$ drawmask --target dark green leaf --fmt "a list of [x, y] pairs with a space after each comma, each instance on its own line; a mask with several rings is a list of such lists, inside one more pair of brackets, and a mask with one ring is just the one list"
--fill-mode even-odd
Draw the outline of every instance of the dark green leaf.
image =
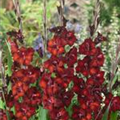
[[40, 105], [39, 109], [38, 120], [48, 120], [48, 116], [46, 115], [48, 115], [48, 111], [42, 107]]
[[11, 76], [12, 72], [11, 68], [12, 66], [12, 62], [13, 64], [12, 59], [11, 52], [9, 43], [7, 42], [6, 41], [8, 49], [8, 55], [7, 53], [8, 57], [7, 55], [8, 68], [7, 72], [8, 76]]
[[110, 103], [107, 108], [103, 116], [102, 120], [107, 120], [108, 119], [109, 111], [111, 103]]
[[110, 118], [110, 120], [117, 120], [118, 114], [117, 110], [116, 112], [112, 112]]

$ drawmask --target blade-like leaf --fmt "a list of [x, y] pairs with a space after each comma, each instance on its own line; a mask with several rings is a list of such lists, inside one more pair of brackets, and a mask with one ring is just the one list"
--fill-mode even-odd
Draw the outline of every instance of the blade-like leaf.
[[111, 104], [111, 102], [110, 102], [102, 118], [102, 120], [107, 120], [108, 119], [109, 111]]
[[0, 99], [0, 109], [4, 109], [4, 101], [3, 103], [2, 99]]
[[12, 66], [12, 62], [13, 64], [12, 59], [11, 52], [9, 43], [7, 42], [6, 41], [8, 49], [8, 55], [7, 53], [8, 57], [7, 55], [8, 68], [7, 72], [8, 76], [11, 76], [12, 72], [11, 68]]
[[118, 114], [117, 110], [116, 112], [112, 112], [110, 116], [110, 120], [117, 120]]
[[47, 110], [40, 106], [39, 109], [38, 120], [48, 120], [48, 115], [47, 117], [48, 111]]

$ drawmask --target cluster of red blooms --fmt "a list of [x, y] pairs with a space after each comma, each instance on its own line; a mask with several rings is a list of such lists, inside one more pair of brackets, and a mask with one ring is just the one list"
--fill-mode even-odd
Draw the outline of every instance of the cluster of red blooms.
[[[101, 120], [104, 113], [108, 106], [110, 106], [110, 112], [120, 110], [120, 106], [117, 105], [120, 103], [120, 97], [115, 97], [107, 91], [106, 86], [103, 84], [105, 80], [104, 77], [104, 73], [101, 69], [104, 63], [104, 56], [99, 45], [103, 41], [105, 41], [105, 37], [103, 37], [99, 32], [97, 37], [93, 40], [90, 38], [86, 39], [77, 49], [74, 44], [77, 40], [75, 36], [73, 31], [69, 31], [64, 27], [57, 27], [50, 30], [54, 32], [54, 36], [50, 41], [49, 39], [47, 50], [51, 53], [51, 57], [46, 61], [44, 63], [44, 73], [41, 73], [39, 68], [32, 66], [31, 61], [32, 63], [34, 51], [33, 48], [18, 47], [17, 41], [10, 38], [8, 40], [11, 46], [11, 51], [13, 58], [13, 63], [11, 81], [12, 85], [11, 87], [11, 91], [5, 96], [9, 114], [12, 120], [27, 120], [36, 113], [36, 110], [39, 105], [43, 105], [44, 108], [48, 110], [51, 120], [67, 120], [70, 118], [74, 120], [90, 120], [94, 119], [97, 120]], [[70, 106], [75, 95], [77, 95], [77, 104], [73, 104], [71, 108], [72, 114], [69, 113], [67, 108]], [[7, 120], [6, 111], [1, 111], [0, 114], [2, 117], [0, 120]], [[39, 91], [38, 86], [33, 86], [33, 84], [37, 83], [40, 77], [39, 85], [41, 89]], [[66, 53], [65, 49], [66, 44], [70, 46], [70, 50]], [[15, 115], [10, 111], [13, 106], [15, 107]], [[74, 86], [69, 87], [72, 82]], [[15, 37], [15, 38], [19, 39], [19, 36]]]
[[[31, 62], [32, 62], [34, 52], [33, 48], [18, 47], [16, 39], [12, 40], [11, 41], [11, 37], [9, 37], [8, 40], [10, 44], [11, 48], [11, 51], [13, 59], [12, 75], [10, 80], [11, 80], [12, 85], [11, 86], [11, 91], [7, 94], [5, 96], [9, 114], [11, 119], [14, 120], [27, 120], [33, 115], [36, 113], [36, 109], [41, 103], [41, 94], [39, 90], [35, 87], [32, 86], [32, 84], [36, 83], [39, 78], [41, 74], [40, 69], [36, 67], [32, 66]], [[2, 119], [0, 116], [0, 120], [7, 120], [6, 111], [1, 111], [1, 113]], [[14, 107], [15, 109], [15, 114], [12, 113], [11, 108]], [[14, 37], [13, 35], [12, 37]]]
[[[51, 118], [51, 120], [66, 120], [70, 117], [68, 113], [66, 108], [71, 104], [71, 101], [75, 93], [76, 95], [77, 93], [78, 105], [73, 105], [72, 110], [73, 112], [71, 118], [75, 120], [90, 120], [94, 119], [97, 120], [101, 120], [103, 115], [103, 114], [109, 105], [110, 103], [110, 111], [113, 111], [120, 110], [120, 106], [116, 105], [120, 102], [120, 97], [113, 97], [111, 93], [107, 92], [106, 86], [102, 83], [104, 83], [104, 73], [101, 69], [104, 63], [104, 56], [98, 44], [106, 40], [105, 36], [104, 38], [99, 32], [97, 37], [93, 40], [90, 38], [87, 39], [80, 45], [78, 50], [74, 45], [77, 39], [76, 38], [73, 31], [68, 31], [63, 27], [58, 27], [54, 28], [53, 31], [51, 31], [55, 33], [53, 38], [48, 42], [48, 50], [51, 54], [51, 56], [44, 64], [44, 68], [46, 69], [46, 73], [44, 73], [41, 79], [40, 83], [40, 87], [41, 87], [43, 91], [43, 95], [42, 99], [44, 108], [49, 110], [49, 114]], [[64, 48], [66, 44], [67, 45], [71, 46], [71, 49], [66, 53]], [[73, 87], [71, 89], [67, 89], [72, 80], [73, 84], [74, 83]], [[81, 55], [81, 59], [78, 58], [78, 55]], [[103, 95], [105, 98], [105, 100], [103, 100]], [[103, 109], [102, 105], [104, 105]]]
[[[43, 97], [42, 99], [44, 108], [48, 109], [49, 110], [49, 114], [51, 118], [51, 120], [68, 120], [69, 118], [69, 116], [66, 110], [65, 109], [65, 105], [67, 108], [70, 104], [74, 94], [73, 93], [72, 91], [68, 91], [66, 90], [68, 86], [71, 81], [71, 77], [72, 79], [74, 76], [73, 62], [76, 61], [77, 61], [77, 57], [76, 52], [77, 54], [77, 49], [75, 48], [73, 48], [70, 52], [65, 55], [69, 57], [64, 57], [63, 58], [62, 53], [66, 52], [64, 50], [64, 46], [62, 51], [63, 52], [59, 52], [62, 46], [69, 44], [69, 45], [73, 45], [76, 40], [76, 39], [73, 32], [68, 32], [65, 28], [61, 27], [58, 27], [59, 33], [56, 33], [53, 39], [48, 42], [48, 51], [52, 54], [51, 58], [47, 60], [44, 64], [44, 66], [47, 70], [48, 71], [44, 74], [43, 75], [40, 81], [40, 86], [43, 90]], [[67, 68], [65, 68], [65, 64], [67, 63], [69, 67]], [[54, 73], [55, 75], [53, 76], [52, 74]], [[54, 52], [55, 50], [56, 52]], [[56, 50], [57, 48], [57, 51]]]

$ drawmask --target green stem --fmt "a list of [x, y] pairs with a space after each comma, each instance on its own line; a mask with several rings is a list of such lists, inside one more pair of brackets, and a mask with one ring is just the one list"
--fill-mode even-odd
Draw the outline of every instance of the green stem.
[[43, 10], [44, 8], [43, 15], [43, 21], [44, 35], [44, 42], [43, 40], [44, 46], [44, 56], [46, 59], [47, 49], [47, 0], [43, 0]]
[[112, 67], [111, 71], [110, 80], [109, 87], [109, 91], [112, 91], [112, 88], [114, 84], [114, 80], [116, 73], [116, 72], [120, 59], [119, 55], [120, 51], [120, 37], [118, 42], [119, 44], [117, 46], [116, 51], [116, 55], [115, 59], [113, 59], [111, 67]]
[[90, 31], [90, 37], [93, 37], [98, 27], [99, 23], [100, 9], [100, 0], [97, 0], [95, 4], [94, 10], [93, 13], [94, 13], [93, 16], [94, 14], [93, 18], [92, 25], [89, 26], [91, 26]]
[[60, 4], [60, 26], [63, 26], [64, 22], [63, 24], [63, 0], [59, 0]]
[[21, 31], [22, 33], [23, 30], [22, 25], [21, 12], [19, 0], [13, 0], [13, 1], [15, 8], [16, 14], [19, 24], [19, 28]]
[[[5, 107], [6, 111], [7, 119], [10, 120], [9, 111], [7, 109], [7, 105], [5, 97], [4, 89], [2, 88], [6, 87], [5, 73], [4, 73], [2, 61], [2, 46], [0, 45], [0, 66], [1, 75], [2, 81], [1, 79], [2, 85], [3, 85], [1, 90], [3, 99], [5, 103]], [[1, 40], [0, 39], [0, 43], [1, 44]]]

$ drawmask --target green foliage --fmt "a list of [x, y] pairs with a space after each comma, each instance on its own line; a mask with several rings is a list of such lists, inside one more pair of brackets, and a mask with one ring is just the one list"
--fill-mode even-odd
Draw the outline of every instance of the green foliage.
[[0, 97], [0, 109], [4, 109], [4, 103]]
[[[66, 109], [70, 117], [72, 116], [73, 110], [72, 109], [74, 105], [78, 105], [77, 94], [75, 94], [71, 101], [71, 103]], [[70, 120], [71, 120], [71, 119], [70, 118]]]
[[112, 112], [110, 118], [110, 120], [117, 120], [118, 114], [117, 110], [116, 112]]
[[107, 120], [108, 118], [110, 106], [110, 103], [106, 110], [102, 118], [102, 120]]
[[49, 120], [48, 116], [48, 112], [45, 108], [44, 110], [43, 107], [39, 107], [38, 112], [38, 119], [36, 120]]
[[12, 72], [11, 70], [12, 66], [12, 57], [9, 43], [7, 42], [6, 41], [7, 47], [7, 49], [5, 50], [7, 53], [7, 63], [8, 67], [6, 72], [8, 73], [5, 73], [9, 75], [7, 76], [11, 76]]
[[116, 16], [119, 20], [119, 15], [120, 11], [119, 7], [120, 5], [120, 1], [118, 0], [108, 0], [110, 1], [106, 0], [104, 0], [102, 1], [102, 5], [101, 8], [102, 6], [101, 15], [101, 21], [104, 26], [110, 25], [111, 23], [112, 16], [114, 15], [114, 11], [116, 8]]
[[[25, 37], [24, 39], [27, 46], [28, 45], [32, 45], [33, 41], [34, 41], [38, 34], [39, 33], [43, 34], [43, 4], [41, 1], [37, 1], [32, 3], [28, 3], [24, 1], [22, 1], [21, 4], [21, 15], [23, 27], [23, 33]], [[13, 10], [11, 11], [6, 11], [5, 8], [0, 8], [0, 35], [3, 35], [1, 34], [8, 32], [6, 31], [14, 30], [18, 30], [19, 25], [17, 19], [17, 18], [14, 11]], [[56, 10], [57, 12], [56, 5], [57, 4], [55, 0], [51, 0], [53, 1], [49, 1], [47, 5], [47, 20], [48, 18], [47, 22], [49, 23], [47, 23], [48, 29], [51, 25], [52, 16], [53, 16], [55, 12]]]

